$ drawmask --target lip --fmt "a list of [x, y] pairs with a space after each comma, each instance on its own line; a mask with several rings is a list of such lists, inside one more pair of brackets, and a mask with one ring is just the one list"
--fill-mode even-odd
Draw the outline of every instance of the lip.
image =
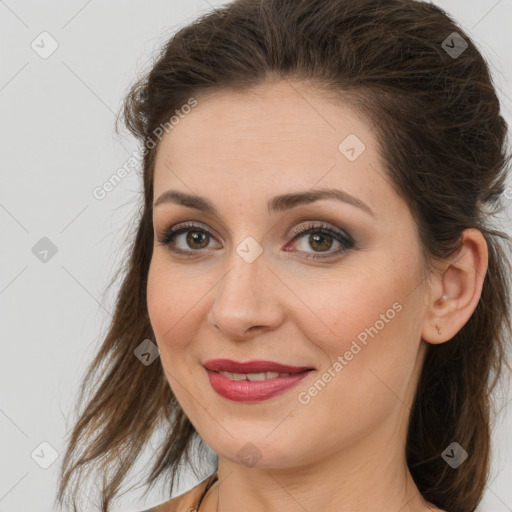
[[239, 362], [228, 359], [212, 359], [203, 363], [203, 365], [207, 370], [216, 371], [226, 371], [236, 373], [251, 373], [268, 372], [291, 373], [298, 373], [303, 372], [306, 370], [314, 370], [314, 368], [309, 366], [300, 367], [287, 365], [271, 361], [261, 360], [257, 360], [246, 362]]
[[[258, 402], [272, 398], [285, 392], [313, 373], [315, 373], [315, 369], [310, 367], [300, 367], [285, 365], [270, 361], [253, 361], [242, 363], [224, 359], [208, 360], [204, 364], [212, 388], [221, 396], [232, 401], [243, 402]], [[239, 373], [254, 373], [267, 372], [292, 373], [292, 375], [259, 381], [235, 381], [217, 372], [224, 371]]]

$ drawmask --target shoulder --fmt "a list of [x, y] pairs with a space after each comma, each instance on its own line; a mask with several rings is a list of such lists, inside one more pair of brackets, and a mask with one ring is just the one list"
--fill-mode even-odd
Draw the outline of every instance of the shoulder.
[[216, 472], [189, 490], [182, 494], [173, 498], [166, 502], [144, 511], [142, 512], [193, 512], [193, 510], [198, 508], [200, 500], [211, 486], [217, 479], [217, 474]]

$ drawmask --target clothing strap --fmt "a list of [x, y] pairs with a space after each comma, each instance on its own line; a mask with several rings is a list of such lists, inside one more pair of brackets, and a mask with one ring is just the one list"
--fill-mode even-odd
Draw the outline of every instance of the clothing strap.
[[199, 499], [197, 503], [197, 510], [199, 510], [199, 508], [203, 500], [210, 489], [213, 485], [218, 479], [218, 475], [216, 471], [208, 479], [204, 490]]

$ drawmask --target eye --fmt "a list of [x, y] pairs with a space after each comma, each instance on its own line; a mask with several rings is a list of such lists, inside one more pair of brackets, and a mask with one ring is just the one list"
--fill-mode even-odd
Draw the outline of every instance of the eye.
[[[293, 237], [292, 242], [302, 239], [305, 240], [300, 244], [302, 247], [302, 252], [306, 252], [305, 258], [314, 259], [332, 257], [346, 252], [355, 246], [354, 240], [349, 236], [340, 231], [331, 228], [324, 224], [312, 224], [296, 229], [293, 233]], [[333, 242], [339, 243], [339, 247], [333, 251], [329, 251], [333, 244]], [[308, 253], [305, 251], [309, 246], [319, 252]], [[320, 253], [329, 252], [325, 256]], [[288, 251], [290, 249], [284, 248]]]
[[[213, 236], [209, 231], [196, 224], [180, 224], [178, 228], [173, 227], [166, 231], [161, 238], [157, 239], [160, 243], [167, 246], [171, 252], [184, 254], [192, 256], [196, 252], [207, 247], [208, 246], [208, 242]], [[182, 247], [176, 247], [181, 241]], [[184, 244], [186, 248], [182, 248]], [[192, 251], [188, 249], [193, 249]]]
[[[326, 258], [335, 256], [354, 248], [355, 242], [350, 236], [323, 224], [310, 224], [294, 230], [292, 233], [293, 237], [291, 243], [304, 238], [300, 244], [301, 248], [300, 252], [305, 253], [304, 257], [307, 259]], [[158, 242], [168, 247], [171, 252], [189, 256], [193, 256], [202, 250], [207, 249], [210, 241], [214, 238], [210, 231], [196, 224], [189, 223], [171, 227], [158, 238]], [[338, 248], [330, 250], [334, 243], [338, 243]], [[308, 253], [307, 248], [313, 248], [316, 252]], [[289, 244], [283, 250], [290, 252]]]

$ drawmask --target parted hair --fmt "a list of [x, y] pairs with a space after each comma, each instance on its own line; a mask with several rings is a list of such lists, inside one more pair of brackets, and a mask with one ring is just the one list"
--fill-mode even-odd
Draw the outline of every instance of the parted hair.
[[[171, 494], [181, 466], [206, 447], [180, 406], [167, 382], [160, 360], [146, 367], [133, 355], [142, 340], [155, 339], [149, 319], [146, 298], [147, 277], [154, 241], [152, 218], [154, 162], [158, 144], [148, 144], [160, 126], [193, 97], [199, 101], [203, 93], [234, 89], [242, 92], [267, 81], [298, 80], [316, 87], [319, 92], [347, 103], [372, 125], [390, 184], [406, 202], [417, 225], [427, 274], [438, 260], [444, 261], [459, 250], [463, 231], [471, 227], [482, 231], [488, 246], [488, 265], [480, 300], [468, 321], [448, 342], [429, 344], [411, 410], [406, 443], [406, 460], [413, 479], [425, 499], [450, 512], [473, 512], [482, 498], [489, 476], [495, 388], [503, 376], [511, 333], [510, 308], [510, 239], [496, 216], [505, 209], [506, 178], [511, 158], [507, 139], [508, 129], [487, 63], [471, 38], [443, 9], [428, 2], [405, 0], [238, 0], [205, 13], [175, 33], [161, 46], [149, 69], [137, 78], [125, 97], [118, 119], [139, 141], [143, 155], [140, 173], [143, 189], [124, 260], [109, 286], [120, 278], [113, 317], [97, 353], [84, 376], [77, 405], [78, 412], [62, 462], [56, 504], [77, 510], [87, 480], [95, 481], [103, 512], [110, 510], [128, 474], [155, 431], [164, 432], [144, 484], [148, 490], [163, 478]], [[452, 468], [441, 455], [454, 440], [466, 450], [469, 457], [457, 468]]]

